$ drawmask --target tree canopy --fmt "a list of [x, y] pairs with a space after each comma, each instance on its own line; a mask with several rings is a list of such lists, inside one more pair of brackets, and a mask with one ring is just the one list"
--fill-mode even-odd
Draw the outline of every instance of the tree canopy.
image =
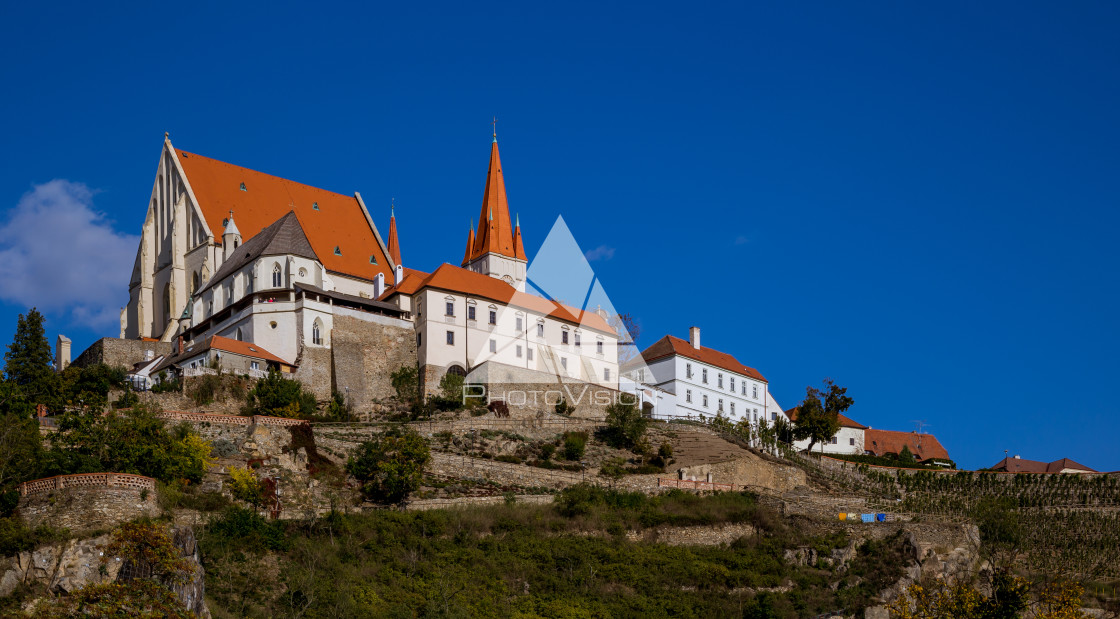
[[57, 376], [54, 371], [50, 346], [46, 338], [43, 325], [44, 317], [33, 307], [26, 315], [20, 314], [13, 340], [4, 356], [5, 360], [4, 372], [7, 379], [33, 404], [57, 405], [53, 398], [57, 391]]
[[362, 484], [362, 493], [369, 500], [388, 503], [400, 503], [419, 487], [424, 467], [431, 455], [426, 440], [412, 429], [398, 426], [390, 429], [368, 441], [362, 443], [347, 462], [346, 470]]
[[829, 441], [840, 430], [839, 414], [845, 412], [855, 401], [846, 395], [847, 388], [836, 385], [830, 377], [823, 380], [823, 389], [807, 387], [805, 400], [799, 405], [795, 422], [794, 437], [798, 440], [810, 439], [808, 449], [810, 453], [816, 443]]

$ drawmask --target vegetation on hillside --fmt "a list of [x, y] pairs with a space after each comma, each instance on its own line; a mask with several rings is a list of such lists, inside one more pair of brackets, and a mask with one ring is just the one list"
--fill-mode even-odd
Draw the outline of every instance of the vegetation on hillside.
[[[784, 559], [787, 548], [810, 547], [825, 555], [849, 542], [844, 536], [812, 537], [760, 505], [751, 494], [724, 494], [706, 497], [677, 492], [658, 497], [580, 486], [563, 491], [556, 506], [505, 505], [461, 510], [418, 512], [380, 511], [357, 515], [332, 514], [313, 523], [274, 523], [233, 508], [211, 524], [201, 538], [214, 617], [332, 616], [441, 617], [500, 616], [520, 617], [693, 616], [805, 617], [840, 608], [859, 608], [902, 574], [901, 539], [861, 547], [844, 574], [821, 565], [799, 566]], [[758, 532], [726, 546], [675, 546], [628, 539], [626, 531], [646, 531], [664, 525], [705, 525], [735, 522], [756, 527]]]
[[424, 468], [430, 457], [427, 441], [412, 429], [396, 426], [362, 443], [348, 459], [346, 469], [361, 485], [362, 494], [370, 501], [388, 503], [400, 503], [419, 488]]

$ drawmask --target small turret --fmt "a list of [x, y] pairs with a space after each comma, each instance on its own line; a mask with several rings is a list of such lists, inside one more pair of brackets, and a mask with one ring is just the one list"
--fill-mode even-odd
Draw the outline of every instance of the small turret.
[[232, 209], [229, 213], [229, 217], [226, 222], [223, 234], [223, 261], [228, 259], [232, 254], [236, 248], [240, 246], [242, 239], [241, 235], [234, 221]]

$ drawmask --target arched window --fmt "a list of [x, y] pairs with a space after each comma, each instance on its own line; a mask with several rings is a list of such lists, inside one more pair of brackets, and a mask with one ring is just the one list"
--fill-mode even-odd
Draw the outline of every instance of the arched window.
[[170, 324], [171, 318], [171, 308], [170, 285], [169, 283], [164, 285], [163, 296], [163, 309], [164, 323], [165, 325]]
[[238, 327], [236, 331], [235, 338], [238, 341], [244, 341], [244, 338], [242, 328]]
[[322, 345], [322, 337], [321, 333], [322, 329], [321, 323], [319, 319], [316, 319], [313, 324], [312, 333], [312, 343], [316, 345]]
[[274, 288], [278, 288], [282, 286], [282, 274], [281, 269], [279, 264], [275, 264], [274, 266], [272, 278], [272, 284]]
[[199, 273], [195, 271], [192, 275], [191, 285], [190, 290], [190, 294], [193, 295], [198, 290], [200, 282], [199, 279]]
[[455, 364], [448, 367], [447, 374], [459, 376], [466, 376], [466, 372], [464, 368], [459, 365]]

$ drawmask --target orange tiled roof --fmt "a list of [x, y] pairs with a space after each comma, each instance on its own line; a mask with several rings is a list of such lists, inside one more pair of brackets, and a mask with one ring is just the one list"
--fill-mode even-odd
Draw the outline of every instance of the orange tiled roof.
[[[243, 240], [248, 240], [289, 211], [294, 211], [302, 222], [309, 241], [327, 270], [371, 281], [380, 272], [391, 278], [390, 262], [356, 197], [339, 194], [177, 149], [177, 156], [216, 242], [220, 244], [224, 221], [232, 210]], [[370, 264], [372, 255], [377, 264]], [[341, 255], [335, 255], [336, 246]]]
[[[846, 416], [838, 413], [838, 419], [842, 427], [867, 430], [868, 427], [858, 423]], [[795, 407], [784, 412], [786, 416], [793, 422], [795, 423], [799, 407]]]
[[463, 265], [488, 253], [494, 253], [517, 259], [526, 260], [525, 252], [516, 239], [515, 230], [511, 223], [498, 146], [495, 138], [492, 148], [477, 234], [468, 249], [468, 258], [464, 260]]
[[[933, 435], [907, 432], [867, 429], [865, 433], [865, 439], [864, 446], [865, 450], [873, 452], [875, 456], [882, 456], [886, 454], [899, 454], [906, 445], [917, 460], [922, 462], [932, 459], [951, 460], [946, 450]], [[919, 438], [921, 443], [918, 447]]]
[[278, 357], [256, 344], [236, 340], [215, 335], [213, 336], [205, 347], [224, 351], [248, 357], [257, 358], [286, 365], [291, 365], [291, 363]]
[[603, 317], [591, 310], [581, 310], [534, 295], [518, 291], [504, 281], [445, 263], [428, 276], [418, 271], [408, 272], [400, 285], [391, 287], [380, 297], [383, 301], [396, 294], [414, 295], [424, 288], [433, 288], [487, 299], [548, 316], [565, 322], [617, 336], [616, 332]]
[[675, 354], [717, 367], [764, 382], [768, 382], [756, 369], [746, 366], [729, 354], [704, 347], [696, 349], [687, 341], [667, 335], [640, 353], [646, 364], [658, 359]]

